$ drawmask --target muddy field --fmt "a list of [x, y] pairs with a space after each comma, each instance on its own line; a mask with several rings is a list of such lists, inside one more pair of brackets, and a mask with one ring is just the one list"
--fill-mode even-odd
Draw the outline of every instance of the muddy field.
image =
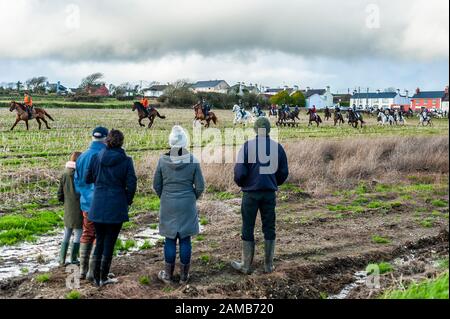
[[[51, 110], [58, 119], [53, 130], [27, 133], [22, 130], [6, 133], [10, 117], [0, 110], [1, 147], [0, 151], [0, 298], [323, 298], [380, 298], [388, 290], [405, 288], [411, 283], [434, 277], [448, 270], [449, 189], [448, 172], [448, 121], [439, 120], [433, 128], [419, 128], [412, 122], [405, 127], [378, 127], [372, 118], [365, 129], [355, 130], [347, 126], [335, 128], [328, 122], [320, 129], [304, 127], [280, 129], [280, 139], [288, 153], [291, 172], [288, 182], [278, 192], [276, 269], [272, 275], [262, 274], [263, 240], [259, 221], [257, 228], [257, 251], [254, 273], [247, 277], [232, 271], [230, 262], [240, 257], [240, 192], [232, 183], [232, 164], [202, 165], [208, 188], [199, 205], [202, 233], [194, 239], [191, 283], [185, 287], [174, 284], [168, 287], [157, 281], [157, 273], [164, 267], [162, 241], [157, 230], [159, 201], [151, 190], [152, 173], [158, 157], [165, 147], [168, 131], [173, 124], [180, 123], [187, 127], [192, 126], [192, 113], [187, 111], [169, 115], [167, 120], [158, 122], [153, 130], [138, 129], [133, 113], [120, 110], [107, 112], [99, 111]], [[130, 213], [131, 221], [124, 226], [118, 251], [111, 270], [119, 280], [119, 284], [98, 289], [85, 281], [76, 289], [66, 287], [67, 269], [57, 266], [58, 247], [61, 234], [61, 205], [54, 200], [61, 168], [72, 150], [83, 150], [89, 143], [85, 132], [100, 122], [124, 130], [127, 136], [126, 147], [135, 160], [139, 182], [138, 193]], [[222, 131], [231, 125], [231, 114], [222, 110], [219, 127]], [[378, 277], [367, 272], [369, 264], [382, 271]]]
[[[83, 281], [79, 290], [82, 298], [377, 298], [386, 289], [415, 280], [434, 277], [439, 271], [437, 261], [448, 257], [448, 207], [436, 207], [437, 200], [447, 200], [448, 186], [439, 184], [413, 184], [405, 189], [384, 191], [385, 187], [374, 184], [363, 190], [359, 188], [347, 193], [316, 197], [293, 188], [281, 191], [279, 195], [278, 222], [278, 246], [276, 260], [276, 271], [270, 275], [262, 274], [262, 245], [261, 232], [257, 232], [259, 240], [254, 274], [247, 277], [235, 273], [230, 266], [230, 261], [239, 257], [240, 245], [239, 198], [218, 201], [207, 197], [199, 203], [201, 214], [209, 220], [201, 236], [195, 240], [191, 282], [186, 288], [175, 285], [167, 287], [158, 282], [156, 275], [163, 265], [162, 243], [158, 242], [154, 248], [143, 251], [137, 251], [115, 259], [111, 270], [120, 280], [119, 284], [98, 289]], [[57, 268], [50, 272], [49, 280], [43, 283], [36, 280], [36, 274], [5, 281], [0, 284], [0, 296], [4, 298], [64, 298], [69, 291], [65, 285], [67, 275], [64, 268]], [[368, 289], [364, 273], [359, 281], [355, 274], [365, 270], [368, 263], [391, 262], [393, 271], [380, 277], [381, 289]], [[157, 221], [157, 214], [148, 214], [138, 222], [143, 226]], [[356, 202], [361, 203], [361, 209], [346, 209], [344, 205]], [[375, 240], [374, 236], [386, 239], [384, 243]], [[406, 194], [415, 197], [415, 201], [409, 200]], [[430, 220], [430, 224], [424, 224], [423, 220]]]

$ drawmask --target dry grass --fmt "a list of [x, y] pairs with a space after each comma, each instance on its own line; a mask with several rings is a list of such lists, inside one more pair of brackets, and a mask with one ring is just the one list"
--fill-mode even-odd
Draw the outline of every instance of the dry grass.
[[[449, 174], [449, 138], [445, 136], [433, 136], [431, 137], [364, 138], [321, 140], [314, 139], [300, 140], [294, 143], [286, 143], [284, 146], [288, 155], [290, 170], [289, 182], [301, 185], [307, 191], [319, 193], [333, 190], [350, 188], [362, 181], [378, 181], [394, 183], [405, 179], [410, 174]], [[233, 164], [201, 164], [208, 188], [217, 191], [239, 192], [233, 181]], [[154, 169], [158, 159], [158, 155], [153, 154], [144, 157], [137, 165], [137, 173], [143, 187], [148, 188], [148, 184], [152, 179]]]

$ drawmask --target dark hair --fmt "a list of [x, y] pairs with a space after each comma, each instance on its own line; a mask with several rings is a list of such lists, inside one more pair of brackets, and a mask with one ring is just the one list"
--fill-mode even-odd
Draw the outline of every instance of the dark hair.
[[123, 146], [124, 140], [124, 136], [122, 132], [118, 130], [112, 129], [109, 133], [105, 141], [108, 148], [119, 148]]
[[70, 157], [70, 161], [76, 162], [79, 157], [82, 153], [80, 152], [76, 152], [72, 153]]

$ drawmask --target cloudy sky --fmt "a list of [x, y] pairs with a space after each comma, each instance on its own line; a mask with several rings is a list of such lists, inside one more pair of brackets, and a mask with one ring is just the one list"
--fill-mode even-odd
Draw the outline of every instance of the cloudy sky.
[[200, 80], [225, 79], [231, 84], [241, 81], [269, 86], [296, 85], [318, 88], [331, 85], [334, 91], [342, 91], [359, 86], [373, 89], [391, 87], [410, 90], [419, 86], [424, 89], [442, 89], [449, 82], [449, 0], [188, 0], [71, 0], [0, 0], [0, 82], [24, 81], [33, 76], [45, 75], [53, 82], [59, 80], [70, 86], [77, 86], [83, 76], [96, 71], [105, 73], [105, 82], [119, 84], [124, 82], [155, 81], [163, 83], [180, 79]]

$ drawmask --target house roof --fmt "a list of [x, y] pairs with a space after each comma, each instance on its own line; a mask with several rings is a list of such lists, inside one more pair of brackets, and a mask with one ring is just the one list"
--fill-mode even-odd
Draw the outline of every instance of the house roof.
[[167, 85], [154, 85], [149, 88], [144, 90], [149, 91], [163, 91], [169, 86]]
[[443, 91], [425, 91], [423, 92], [417, 93], [412, 97], [415, 98], [442, 98], [445, 96], [445, 92]]
[[394, 98], [398, 95], [397, 94], [396, 92], [379, 92], [381, 93], [375, 92], [371, 92], [367, 93], [356, 93], [353, 95], [353, 99], [378, 99], [380, 98], [385, 99]]
[[192, 86], [194, 88], [204, 88], [215, 87], [221, 83], [226, 81], [222, 80], [213, 80], [211, 81], [199, 81]]
[[305, 98], [308, 98], [316, 94], [320, 95], [324, 95], [326, 92], [326, 90], [324, 89], [311, 89], [309, 90], [304, 92]]

